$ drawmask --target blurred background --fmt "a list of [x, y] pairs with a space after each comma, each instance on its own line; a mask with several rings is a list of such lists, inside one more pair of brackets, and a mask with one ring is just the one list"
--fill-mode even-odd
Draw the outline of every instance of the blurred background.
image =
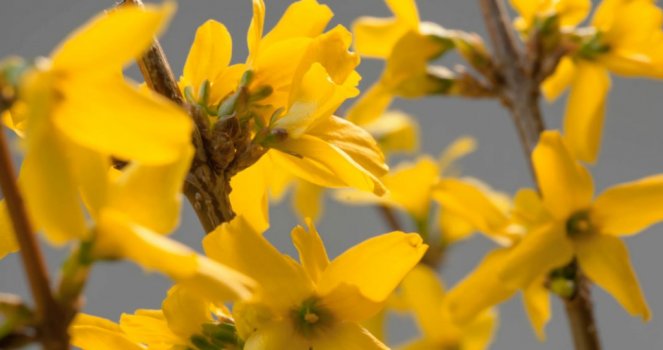
[[[530, 175], [509, 116], [495, 100], [479, 101], [450, 98], [430, 98], [423, 100], [397, 101], [393, 107], [416, 116], [421, 124], [422, 152], [435, 155], [460, 135], [471, 135], [479, 141], [479, 150], [460, 162], [464, 174], [482, 179], [498, 190], [512, 193], [519, 188], [531, 185]], [[598, 192], [612, 185], [663, 171], [663, 84], [655, 81], [614, 78], [608, 106], [601, 156], [596, 166], [592, 168]], [[631, 317], [608, 295], [597, 287], [593, 290], [595, 310], [601, 339], [605, 349], [663, 349], [663, 278], [663, 225], [657, 225], [637, 236], [627, 239], [633, 262], [653, 313], [653, 319], [648, 324]], [[17, 55], [29, 58], [48, 54], [66, 35], [96, 13], [114, 5], [113, 0], [3, 0], [0, 4], [0, 56]], [[129, 263], [96, 264], [86, 292], [86, 312], [117, 320], [122, 312], [132, 312], [138, 308], [158, 308], [170, 284], [168, 280], [156, 274], [148, 274]], [[180, 0], [178, 12], [161, 40], [174, 71], [179, 75], [197, 26], [212, 18], [224, 23], [233, 35], [234, 62], [244, 61], [247, 52], [245, 35], [251, 16], [251, 2], [247, 0]], [[520, 298], [516, 297], [500, 306], [500, 325], [492, 350], [539, 349], [571, 349], [572, 345], [562, 304], [555, 300], [552, 320], [547, 329], [547, 343], [538, 342], [529, 326]], [[327, 199], [325, 214], [318, 225], [331, 257], [367, 238], [389, 230], [373, 207], [346, 207]], [[418, 0], [421, 18], [449, 28], [476, 32], [486, 37], [477, 1], [459, 0]], [[447, 286], [452, 286], [475, 266], [492, 244], [480, 235], [452, 248], [441, 272]], [[319, 0], [330, 6], [335, 13], [332, 25], [341, 24], [348, 26], [359, 16], [368, 15], [382, 17], [392, 16], [381, 0]], [[295, 251], [290, 242], [290, 229], [299, 222], [287, 200], [274, 206], [271, 212], [271, 229], [265, 236], [285, 253], [294, 255]], [[0, 261], [0, 292], [16, 293], [29, 299], [29, 292], [16, 254]], [[191, 208], [185, 203], [180, 229], [172, 237], [199, 250], [203, 232]], [[401, 343], [417, 333], [409, 317], [393, 317], [389, 323], [391, 344]], [[363, 90], [377, 79], [384, 62], [365, 59], [359, 67]], [[542, 103], [548, 128], [559, 128], [565, 104], [564, 97], [554, 104]], [[292, 0], [267, 0], [267, 28], [271, 28]], [[56, 273], [66, 251], [47, 249], [47, 258], [52, 274]], [[137, 82], [142, 80], [135, 67], [127, 71]], [[452, 55], [445, 58], [445, 64], [452, 65], [460, 61]]]

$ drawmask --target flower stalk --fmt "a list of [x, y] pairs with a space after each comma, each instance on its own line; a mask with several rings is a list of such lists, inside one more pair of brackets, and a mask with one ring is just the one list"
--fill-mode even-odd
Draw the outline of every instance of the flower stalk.
[[[510, 111], [512, 119], [516, 127], [526, 158], [529, 162], [532, 176], [536, 177], [532, 164], [531, 154], [538, 141], [539, 135], [546, 129], [539, 106], [540, 93], [539, 84], [551, 70], [549, 61], [542, 62], [538, 51], [530, 53], [523, 53], [519, 50], [502, 1], [498, 0], [479, 0], [486, 26], [492, 43], [498, 78], [497, 84], [502, 104]], [[576, 273], [575, 293], [568, 297], [563, 297], [565, 308], [576, 350], [601, 350], [589, 287], [589, 281], [580, 273]], [[559, 60], [560, 54], [555, 54], [551, 59], [555, 65]], [[532, 50], [539, 46], [534, 43], [528, 43], [528, 49]]]

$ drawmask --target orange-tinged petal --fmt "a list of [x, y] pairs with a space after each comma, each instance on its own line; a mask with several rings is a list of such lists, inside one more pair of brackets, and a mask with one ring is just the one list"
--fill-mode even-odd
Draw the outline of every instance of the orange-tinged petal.
[[219, 226], [203, 239], [203, 246], [207, 255], [213, 259], [254, 279], [259, 283], [260, 288], [257, 292], [257, 298], [281, 313], [285, 312], [312, 294], [313, 286], [306, 273], [302, 267], [276, 250], [260, 233], [255, 231], [242, 216], [238, 216], [229, 223], [225, 223]]
[[310, 135], [305, 135], [296, 139], [287, 139], [277, 144], [275, 148], [288, 153], [282, 157], [273, 157], [279, 161], [285, 161], [290, 170], [296, 175], [306, 180], [324, 187], [345, 187], [351, 187], [380, 195], [385, 192], [384, 186], [378, 178], [359, 164], [340, 148], [321, 139]]
[[493, 306], [498, 304], [508, 299], [516, 293], [517, 289], [508, 286], [501, 281], [498, 277], [498, 273], [508, 255], [508, 249], [500, 249], [487, 254], [484, 258], [472, 272], [449, 291], [445, 299], [446, 306], [454, 322], [462, 326], [468, 325], [482, 313]]
[[67, 91], [53, 117], [59, 130], [77, 143], [102, 153], [112, 155], [124, 160], [135, 160], [147, 164], [161, 164], [175, 161], [189, 144], [193, 125], [190, 118], [181, 108], [169, 101], [153, 93], [141, 92], [130, 86], [119, 77], [110, 77], [106, 79], [91, 81], [85, 78], [67, 81], [62, 91]]
[[295, 227], [291, 233], [292, 240], [298, 251], [301, 264], [313, 282], [317, 283], [320, 277], [329, 264], [327, 253], [320, 236], [312, 221], [309, 219], [305, 220], [309, 229], [307, 230], [300, 226]]
[[76, 72], [91, 71], [103, 71], [111, 73], [116, 72], [144, 53], [155, 37], [164, 27], [175, 10], [175, 2], [167, 2], [160, 6], [148, 5], [143, 7], [133, 6], [122, 6], [98, 16], [79, 29], [56, 49], [52, 55], [54, 69]]
[[634, 271], [631, 265], [629, 255], [625, 244], [618, 238], [607, 235], [595, 234], [590, 237], [580, 238], [574, 241], [578, 262], [582, 270], [591, 280], [610, 294], [633, 316], [639, 316], [646, 320], [650, 319], [651, 313]]
[[341, 284], [346, 284], [358, 287], [361, 294], [371, 300], [378, 302], [384, 302], [404, 277], [420, 260], [428, 247], [418, 234], [408, 234], [401, 232], [394, 232], [369, 239], [349, 249], [332, 261], [321, 277], [318, 286], [319, 293], [325, 295]]
[[617, 235], [627, 235], [637, 233], [658, 222], [663, 220], [663, 209], [660, 205], [663, 200], [663, 175], [655, 175], [632, 182], [621, 184], [610, 188], [598, 196], [593, 206], [591, 213], [592, 223], [597, 226], [602, 233]]
[[589, 173], [579, 162], [574, 159], [559, 133], [555, 131], [546, 131], [541, 134], [539, 141], [532, 154], [532, 159], [543, 200], [547, 208], [555, 218], [566, 221], [576, 211], [589, 209], [593, 194], [593, 182]]
[[545, 327], [551, 317], [550, 292], [545, 286], [545, 276], [542, 277], [523, 290], [523, 303], [530, 322], [537, 336], [540, 341], [545, 341]]
[[444, 331], [441, 326], [448, 321], [442, 318], [443, 312], [442, 306], [444, 291], [443, 286], [436, 273], [430, 268], [424, 265], [420, 265], [416, 267], [406, 276], [401, 284], [400, 289], [403, 297], [415, 316], [415, 320], [426, 338], [434, 339], [439, 338]]
[[[218, 76], [224, 72], [230, 62], [232, 53], [232, 39], [226, 27], [222, 24], [214, 20], [208, 20], [197, 29], [195, 37], [184, 66], [182, 80], [183, 85], [192, 87], [194, 94], [196, 94], [204, 81], [215, 82]], [[215, 86], [212, 85], [209, 87], [214, 90]]]
[[547, 274], [552, 270], [556, 268], [561, 267], [571, 261], [573, 257], [573, 247], [564, 227], [556, 223], [544, 225], [531, 231], [509, 251], [508, 257], [504, 260], [504, 265], [499, 272], [499, 277], [505, 282], [519, 288], [526, 288], [543, 275]]
[[577, 70], [576, 65], [572, 58], [568, 57], [564, 57], [560, 61], [553, 74], [544, 81], [541, 86], [541, 90], [548, 101], [554, 101], [571, 85], [574, 80]]
[[599, 152], [605, 113], [607, 95], [611, 85], [609, 75], [606, 69], [601, 66], [590, 63], [579, 63], [576, 75], [571, 87], [571, 92], [569, 96], [564, 121], [564, 132], [569, 148], [578, 159], [591, 163], [595, 162]]
[[147, 349], [147, 347], [134, 342], [123, 332], [119, 326], [112, 322], [101, 318], [89, 315], [79, 314], [73, 322], [69, 329], [71, 337], [71, 344], [83, 350], [114, 350], [118, 349], [135, 350], [140, 350]]
[[13, 224], [7, 210], [6, 204], [4, 200], [0, 200], [0, 261], [7, 255], [19, 250], [19, 248], [13, 228]]

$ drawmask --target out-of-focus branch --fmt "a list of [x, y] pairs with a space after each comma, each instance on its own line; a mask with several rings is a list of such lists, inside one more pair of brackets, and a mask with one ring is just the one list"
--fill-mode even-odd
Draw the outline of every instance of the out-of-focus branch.
[[[494, 53], [494, 58], [499, 79], [502, 103], [510, 110], [513, 120], [516, 125], [526, 158], [530, 165], [531, 173], [535, 181], [536, 176], [531, 161], [531, 153], [538, 142], [539, 134], [545, 130], [545, 126], [539, 106], [540, 95], [539, 86], [542, 80], [552, 72], [564, 53], [561, 51], [544, 59], [539, 54], [539, 48], [536, 42], [527, 43], [535, 54], [525, 55], [519, 51], [505, 11], [503, 2], [499, 0], [479, 0], [483, 15], [492, 44]], [[564, 298], [567, 314], [576, 350], [600, 350], [600, 346], [596, 324], [594, 317], [588, 280], [578, 271], [576, 279], [576, 292], [570, 298]]]

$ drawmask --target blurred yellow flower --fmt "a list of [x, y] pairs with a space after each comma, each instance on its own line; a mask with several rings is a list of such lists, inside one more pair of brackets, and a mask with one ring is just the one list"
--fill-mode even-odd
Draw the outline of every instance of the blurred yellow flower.
[[520, 16], [516, 19], [515, 24], [516, 28], [521, 31], [527, 31], [536, 25], [536, 21], [546, 17], [557, 16], [562, 29], [567, 28], [573, 28], [585, 19], [589, 13], [592, 4], [591, 0], [510, 0], [511, 4]]
[[236, 303], [233, 308], [238, 333], [245, 342], [244, 350], [267, 349], [291, 349], [295, 350], [356, 348], [367, 349], [388, 349], [357, 323], [376, 314], [401, 280], [420, 260], [427, 248], [418, 235], [394, 232], [372, 238], [350, 249], [330, 262], [320, 237], [310, 222], [308, 231], [301, 227], [296, 227], [292, 232], [293, 241], [299, 253], [300, 264], [278, 252], [259, 232], [255, 232], [242, 217], [238, 217], [230, 223], [222, 225], [204, 239], [203, 245], [208, 256], [255, 279], [261, 285], [252, 300]]

